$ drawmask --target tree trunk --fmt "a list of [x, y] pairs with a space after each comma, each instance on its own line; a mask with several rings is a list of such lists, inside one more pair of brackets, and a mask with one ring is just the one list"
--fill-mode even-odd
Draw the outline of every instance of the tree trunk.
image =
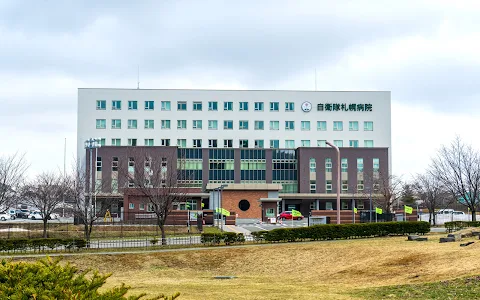
[[87, 240], [87, 246], [90, 239], [90, 232], [89, 227], [87, 222], [85, 222], [84, 225], [84, 235], [86, 242]]
[[162, 241], [162, 245], [167, 245], [166, 235], [165, 232], [165, 228], [163, 224], [159, 224], [159, 225], [161, 232]]
[[46, 219], [43, 219], [43, 238], [47, 238], [48, 237], [47, 234], [47, 225], [48, 219], [44, 218]]
[[472, 210], [471, 208], [472, 220], [474, 222], [476, 222], [476, 211], [474, 207]]

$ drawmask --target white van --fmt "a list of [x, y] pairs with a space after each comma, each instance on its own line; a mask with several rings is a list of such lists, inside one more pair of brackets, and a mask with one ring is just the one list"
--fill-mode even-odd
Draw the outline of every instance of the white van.
[[436, 212], [437, 216], [438, 215], [453, 214], [454, 212], [454, 210], [452, 209], [443, 209]]

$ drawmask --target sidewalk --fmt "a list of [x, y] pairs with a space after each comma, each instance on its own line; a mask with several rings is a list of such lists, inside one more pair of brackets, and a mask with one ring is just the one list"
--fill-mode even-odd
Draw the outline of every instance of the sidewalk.
[[223, 230], [226, 232], [243, 233], [243, 235], [248, 236], [246, 235], [251, 235], [251, 232], [248, 230], [244, 228], [233, 225], [225, 225], [224, 223], [223, 228]]

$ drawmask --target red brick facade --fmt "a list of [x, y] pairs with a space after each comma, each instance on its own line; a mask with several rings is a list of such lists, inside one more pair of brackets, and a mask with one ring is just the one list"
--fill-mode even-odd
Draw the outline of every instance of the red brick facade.
[[[262, 217], [262, 211], [261, 202], [257, 201], [261, 198], [268, 198], [268, 192], [259, 190], [224, 190], [222, 193], [222, 207], [230, 212], [234, 212], [238, 214], [238, 218], [261, 219]], [[249, 210], [243, 211], [239, 208], [239, 204], [241, 200], [247, 200], [250, 205]]]

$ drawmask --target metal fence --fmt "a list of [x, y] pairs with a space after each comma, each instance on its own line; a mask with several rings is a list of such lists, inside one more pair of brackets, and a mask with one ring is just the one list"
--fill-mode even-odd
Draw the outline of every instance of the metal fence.
[[[45, 246], [41, 247], [28, 246], [15, 249], [0, 249], [0, 253], [7, 254], [25, 254], [48, 253], [66, 253], [92, 251], [107, 251], [112, 252], [128, 250], [157, 250], [173, 248], [178, 248], [211, 246], [211, 243], [202, 243], [200, 235], [188, 235], [190, 236], [176, 237], [168, 237], [163, 240], [159, 237], [151, 238], [109, 239], [102, 239], [92, 240], [83, 248], [68, 247], [64, 246], [48, 247]], [[245, 242], [263, 243], [264, 241], [255, 240], [253, 236], [247, 235], [245, 238]]]

